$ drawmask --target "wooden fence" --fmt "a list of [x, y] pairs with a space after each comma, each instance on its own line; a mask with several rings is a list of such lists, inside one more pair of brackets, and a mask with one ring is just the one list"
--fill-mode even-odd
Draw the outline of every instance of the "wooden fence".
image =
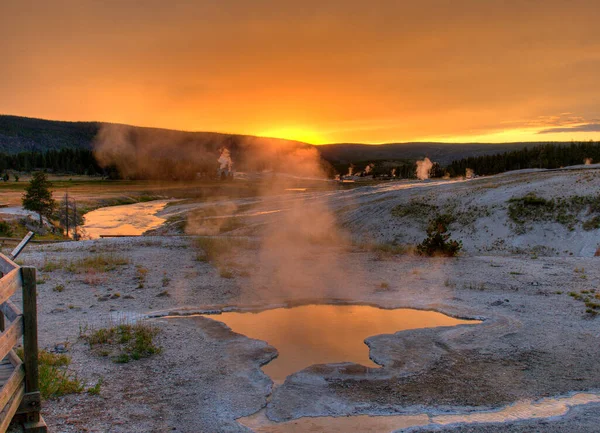
[[[37, 319], [36, 288], [36, 269], [32, 267], [21, 267], [8, 257], [0, 253], [0, 271], [3, 275], [0, 279], [0, 345], [0, 420], [0, 433], [4, 433], [13, 419], [22, 424], [25, 432], [30, 433], [47, 433], [47, 427], [40, 415], [41, 399], [39, 390], [38, 367]], [[22, 290], [22, 311], [9, 299], [18, 289]], [[23, 361], [15, 353], [14, 348], [23, 338]]]

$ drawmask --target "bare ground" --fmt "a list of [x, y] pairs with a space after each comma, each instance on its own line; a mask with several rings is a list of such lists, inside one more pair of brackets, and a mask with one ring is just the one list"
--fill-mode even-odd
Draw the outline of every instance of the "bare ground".
[[[600, 389], [600, 353], [598, 320], [585, 316], [583, 304], [566, 294], [599, 286], [600, 274], [596, 258], [463, 257], [456, 259], [422, 259], [408, 256], [392, 257], [382, 260], [370, 253], [336, 251], [345, 257], [349, 269], [360, 269], [368, 275], [348, 275], [336, 292], [346, 291], [348, 299], [390, 307], [411, 307], [437, 310], [458, 316], [486, 319], [479, 326], [420, 330], [369, 338], [372, 358], [385, 367], [367, 372], [357, 366], [318, 366], [289, 377], [275, 392], [268, 406], [268, 416], [277, 421], [303, 416], [363, 414], [417, 413], [429, 408], [437, 412], [503, 406], [519, 399], [561, 395], [572, 391]], [[293, 292], [277, 287], [263, 287], [259, 297], [249, 289], [248, 277], [222, 278], [210, 264], [195, 261], [195, 250], [186, 239], [138, 238], [134, 239], [108, 239], [32, 248], [21, 259], [41, 268], [47, 260], [68, 261], [102, 252], [131, 256], [130, 264], [100, 275], [71, 274], [63, 270], [39, 273], [45, 283], [39, 285], [40, 346], [51, 349], [57, 344], [68, 340], [73, 369], [90, 385], [104, 377], [101, 395], [72, 395], [44, 404], [45, 417], [54, 431], [141, 432], [169, 430], [187, 432], [246, 431], [233, 420], [250, 414], [265, 406], [271, 383], [258, 367], [273, 357], [276, 350], [266, 344], [234, 333], [216, 322], [201, 317], [152, 320], [162, 329], [159, 340], [164, 352], [151, 358], [120, 365], [92, 354], [86, 344], [78, 338], [80, 327], [109, 325], [111, 313], [206, 309], [214, 305], [261, 305], [315, 298], [319, 288], [297, 287]], [[137, 288], [136, 264], [150, 269], [144, 288]], [[120, 298], [99, 302], [97, 296], [119, 292]], [[389, 281], [390, 289], [382, 292], [377, 283]], [[63, 292], [52, 291], [57, 283], [66, 286]], [[586, 425], [575, 416], [576, 431]], [[574, 268], [585, 268], [585, 280]], [[156, 297], [166, 289], [171, 296]], [[166, 288], [162, 286], [165, 277], [170, 279]]]
[[[154, 237], [108, 239], [29, 248], [20, 260], [41, 270], [39, 278], [40, 345], [49, 349], [67, 341], [73, 369], [90, 387], [101, 378], [105, 379], [99, 397], [82, 393], [44, 403], [44, 416], [54, 432], [214, 432], [249, 431], [235, 421], [267, 405], [267, 415], [276, 422], [306, 416], [345, 415], [439, 414], [499, 408], [519, 400], [563, 395], [576, 391], [600, 391], [600, 320], [585, 313], [585, 305], [567, 293], [600, 289], [600, 268], [593, 254], [600, 239], [600, 231], [570, 230], [557, 223], [546, 223], [517, 234], [507, 220], [506, 199], [532, 192], [542, 195], [598, 194], [597, 171], [523, 173], [515, 178], [420, 186], [434, 203], [464, 209], [472, 203], [492, 209], [464, 225], [454, 226], [454, 234], [465, 242], [466, 254], [454, 259], [396, 256], [316, 243], [300, 250], [264, 251], [238, 248], [217, 267], [198, 259], [198, 252], [190, 238]], [[353, 364], [314, 366], [290, 376], [268, 399], [272, 383], [259, 367], [276, 355], [275, 347], [234, 333], [217, 321], [199, 317], [160, 317], [164, 313], [181, 314], [218, 310], [224, 306], [263, 308], [309, 302], [349, 302], [374, 304], [386, 308], [407, 307], [440, 311], [457, 317], [483, 319], [481, 325], [409, 331], [367, 338], [371, 356], [383, 368], [369, 369]], [[341, 198], [330, 206], [350, 231], [380, 241], [414, 242], [424, 235], [411, 219], [392, 219], [391, 209], [414, 198], [418, 191], [398, 185], [314, 195], [314, 202]], [[133, 313], [153, 313], [151, 321], [160, 328], [161, 355], [121, 365], [93, 354], [79, 336], [81, 329], [102, 327]], [[563, 417], [491, 425], [437, 427], [431, 431], [514, 432], [518, 431], [597, 432], [592, 418], [600, 413], [598, 404], [575, 408]], [[77, 259], [100, 254], [114, 254], [129, 257], [129, 263], [107, 272], [68, 273], [65, 265]], [[264, 201], [265, 209], [280, 209], [285, 201], [275, 198]], [[148, 269], [143, 286], [139, 287], [139, 268]], [[43, 272], [48, 262], [59, 262], [58, 270]], [[273, 222], [271, 214], [257, 217], [259, 224]], [[289, 264], [304, 271], [292, 275], [285, 272]], [[61, 283], [64, 291], [52, 290]], [[180, 212], [175, 205], [168, 212]]]

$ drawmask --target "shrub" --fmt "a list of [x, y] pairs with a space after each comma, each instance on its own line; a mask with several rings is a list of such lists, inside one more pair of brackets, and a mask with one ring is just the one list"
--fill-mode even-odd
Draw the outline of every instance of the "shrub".
[[444, 215], [439, 215], [430, 221], [427, 230], [427, 237], [421, 244], [417, 246], [417, 253], [421, 255], [432, 256], [441, 256], [452, 257], [457, 255], [462, 248], [462, 242], [450, 239], [451, 234], [448, 232], [447, 225], [448, 218]]
[[9, 237], [11, 237], [13, 234], [12, 228], [9, 223], [8, 223], [4, 221], [0, 221], [0, 236]]

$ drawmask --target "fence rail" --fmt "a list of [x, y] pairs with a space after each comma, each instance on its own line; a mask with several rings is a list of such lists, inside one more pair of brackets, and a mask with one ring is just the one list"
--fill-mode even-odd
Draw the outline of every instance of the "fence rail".
[[[36, 269], [32, 267], [21, 267], [8, 257], [0, 253], [0, 271], [2, 275], [0, 281], [0, 433], [4, 433], [13, 420], [22, 424], [24, 432], [31, 433], [47, 433], [47, 428], [40, 414], [41, 400], [39, 389], [38, 368], [37, 319], [36, 286]], [[22, 290], [22, 310], [9, 299], [19, 290]], [[15, 353], [14, 349], [20, 342], [22, 338], [23, 344], [23, 360]], [[13, 256], [17, 255], [24, 245], [17, 251]]]

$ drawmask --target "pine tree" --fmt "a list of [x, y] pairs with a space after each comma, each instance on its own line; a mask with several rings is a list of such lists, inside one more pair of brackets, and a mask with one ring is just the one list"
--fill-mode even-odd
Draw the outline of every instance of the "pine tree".
[[42, 217], [45, 216], [49, 217], [52, 213], [56, 205], [55, 201], [52, 197], [52, 183], [47, 178], [46, 174], [43, 172], [35, 172], [29, 184], [25, 189], [25, 193], [22, 199], [22, 204], [24, 209], [38, 213], [40, 226], [43, 224]]

